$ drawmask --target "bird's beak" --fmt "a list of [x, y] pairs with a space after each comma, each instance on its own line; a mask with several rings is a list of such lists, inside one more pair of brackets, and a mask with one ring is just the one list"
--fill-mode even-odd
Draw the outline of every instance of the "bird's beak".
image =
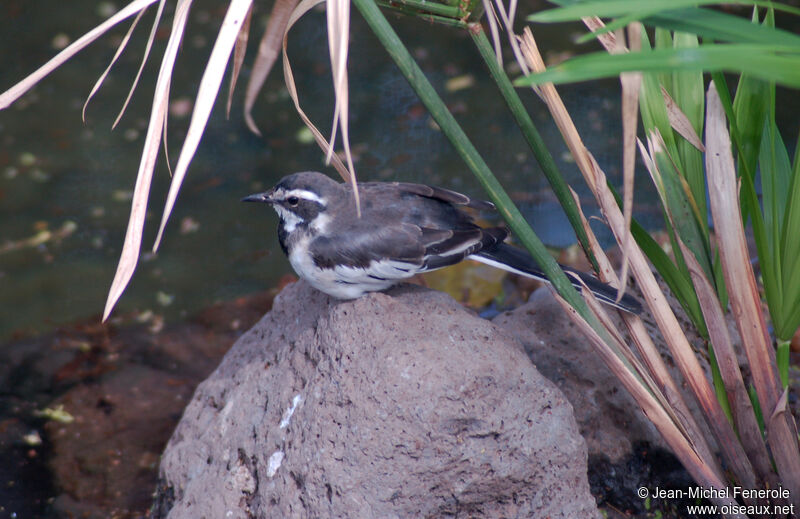
[[250, 195], [241, 199], [241, 202], [249, 202], [272, 203], [272, 191], [268, 191], [266, 192]]

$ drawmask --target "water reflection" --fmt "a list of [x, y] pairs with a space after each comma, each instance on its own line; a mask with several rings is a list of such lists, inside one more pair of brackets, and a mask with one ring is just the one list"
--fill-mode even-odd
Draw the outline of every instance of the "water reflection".
[[[126, 227], [132, 190], [144, 136], [157, 61], [152, 60], [125, 116], [116, 131], [109, 130], [139, 65], [151, 12], [88, 110], [85, 126], [79, 116], [85, 97], [115, 51], [125, 27], [91, 46], [0, 116], [0, 302], [0, 338], [14, 330], [40, 330], [101, 311], [116, 266]], [[241, 94], [235, 100], [231, 120], [224, 119], [224, 102], [218, 103], [182, 189], [159, 254], [149, 253], [170, 178], [163, 159], [157, 167], [146, 226], [144, 251], [137, 272], [115, 311], [149, 310], [173, 319], [206, 305], [269, 287], [290, 270], [274, 239], [275, 218], [271, 211], [258, 211], [238, 203], [241, 196], [260, 190], [291, 171], [323, 168], [321, 152], [308, 139], [285, 91], [279, 68], [256, 106], [255, 116], [264, 137], [251, 135], [240, 116]], [[361, 179], [424, 181], [479, 195], [479, 187], [358, 15], [353, 15], [350, 68], [352, 140]], [[497, 175], [525, 210], [547, 243], [563, 246], [572, 240], [570, 230], [546, 192], [539, 170], [465, 33], [392, 16], [393, 24]], [[102, 19], [98, 12], [110, 6], [86, 1], [32, 3], [13, 0], [0, 6], [0, 48], [5, 49], [0, 88], [5, 88], [48, 59], [65, 40], [76, 38]], [[169, 142], [172, 161], [176, 159], [188, 121], [188, 112], [222, 12], [219, 2], [201, 1], [195, 5], [174, 75]], [[330, 124], [332, 104], [323, 13], [313, 12], [293, 29], [289, 48], [304, 108], [325, 132]], [[618, 171], [619, 156], [616, 123], [615, 82], [561, 88], [591, 149], [611, 176]], [[546, 141], [580, 193], [585, 193], [574, 166], [565, 160], [564, 147], [535, 95], [523, 95]], [[542, 30], [538, 37], [551, 40], [555, 49], [567, 47], [568, 32], [562, 27]], [[265, 13], [254, 18], [251, 46], [257, 43]], [[166, 42], [166, 24], [155, 45], [154, 56], [158, 59]]]

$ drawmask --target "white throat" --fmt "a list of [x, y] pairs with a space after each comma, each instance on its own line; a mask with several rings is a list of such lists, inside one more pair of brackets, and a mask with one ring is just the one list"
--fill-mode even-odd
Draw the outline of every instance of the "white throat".
[[290, 232], [294, 231], [297, 226], [305, 221], [295, 213], [287, 210], [279, 205], [274, 205], [273, 207], [279, 216], [283, 223], [286, 232]]

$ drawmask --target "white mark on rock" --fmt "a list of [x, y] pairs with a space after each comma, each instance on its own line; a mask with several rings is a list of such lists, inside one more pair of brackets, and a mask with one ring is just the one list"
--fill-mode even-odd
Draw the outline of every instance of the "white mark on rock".
[[220, 434], [224, 436], [227, 430], [228, 425], [227, 420], [227, 416], [232, 410], [234, 406], [234, 399], [229, 400], [223, 409], [220, 413], [219, 419], [220, 427]]
[[273, 477], [282, 463], [284, 457], [284, 453], [282, 451], [278, 450], [271, 455], [268, 461], [267, 474], [268, 477]]
[[279, 428], [282, 429], [288, 426], [291, 418], [295, 411], [299, 405], [303, 400], [301, 394], [296, 394], [293, 399], [291, 406], [286, 409], [279, 425]]

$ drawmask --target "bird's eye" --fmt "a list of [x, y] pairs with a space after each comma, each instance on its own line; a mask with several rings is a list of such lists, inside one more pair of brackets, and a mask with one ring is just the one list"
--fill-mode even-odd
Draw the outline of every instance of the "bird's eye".
[[287, 202], [290, 206], [294, 207], [298, 205], [299, 203], [299, 197], [295, 196], [291, 196], [287, 198]]

